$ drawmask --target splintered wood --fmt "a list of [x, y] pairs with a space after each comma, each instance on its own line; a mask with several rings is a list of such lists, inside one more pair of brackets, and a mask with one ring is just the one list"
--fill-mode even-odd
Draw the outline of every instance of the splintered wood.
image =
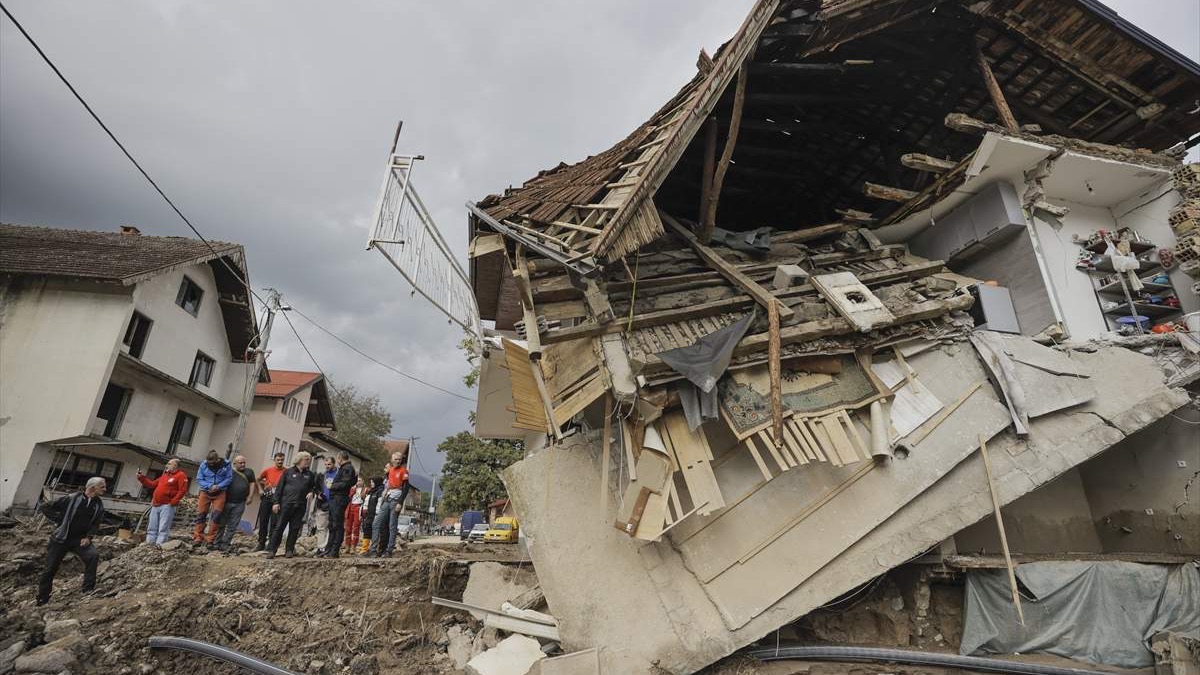
[[505, 339], [501, 342], [504, 349], [505, 363], [510, 375], [514, 407], [510, 409], [515, 415], [514, 427], [533, 431], [547, 432], [550, 423], [534, 372], [538, 366], [530, 360], [528, 351], [513, 341]]
[[[744, 440], [744, 444], [765, 480], [769, 481], [784, 471], [814, 462], [827, 462], [835, 466], [843, 466], [871, 459], [872, 454], [853, 421], [845, 410], [822, 416], [793, 416], [784, 422], [781, 436], [777, 438], [770, 428], [761, 430]], [[772, 465], [779, 468], [777, 473], [771, 469]]]

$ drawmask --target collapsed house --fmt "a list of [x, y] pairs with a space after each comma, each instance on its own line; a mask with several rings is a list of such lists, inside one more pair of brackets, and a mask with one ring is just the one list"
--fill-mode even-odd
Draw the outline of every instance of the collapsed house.
[[[935, 0], [761, 0], [732, 39], [711, 57], [701, 52], [696, 76], [643, 126], [602, 154], [543, 172], [523, 185], [471, 205], [471, 278], [482, 317], [496, 327], [485, 341], [476, 424], [479, 436], [524, 439], [528, 455], [504, 476], [565, 648], [597, 648], [602, 673], [693, 672], [894, 568], [919, 558], [962, 567], [1008, 567], [1014, 603], [1000, 622], [1021, 617], [1013, 562], [1055, 558], [1183, 563], [1200, 553], [1200, 501], [1187, 495], [1200, 463], [1198, 427], [1177, 421], [1199, 375], [1200, 169], [1180, 163], [1200, 127], [1200, 68], [1090, 0], [939, 2]], [[1005, 556], [955, 555], [958, 535], [973, 548]], [[1160, 616], [1159, 628], [1189, 628]], [[1040, 503], [1019, 500], [1039, 488]]]

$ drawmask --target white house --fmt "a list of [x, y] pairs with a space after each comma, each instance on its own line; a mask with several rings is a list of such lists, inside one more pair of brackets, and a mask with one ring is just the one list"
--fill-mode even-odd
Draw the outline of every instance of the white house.
[[[285, 462], [290, 465], [296, 453], [303, 449], [316, 458], [330, 456], [342, 449], [350, 453], [352, 465], [359, 471], [367, 457], [354, 448], [336, 439], [333, 435], [337, 428], [335, 415], [330, 403], [327, 384], [322, 374], [317, 372], [279, 370], [267, 368], [256, 384], [254, 401], [250, 411], [242, 451], [251, 467], [257, 471], [271, 465], [275, 452], [285, 452]], [[314, 462], [313, 471], [321, 469], [321, 463]]]
[[136, 470], [155, 475], [169, 458], [177, 457], [190, 476], [210, 449], [225, 453], [231, 447], [253, 364], [246, 362], [258, 333], [254, 310], [247, 293], [245, 254], [240, 245], [175, 237], [141, 236], [137, 228], [126, 226], [118, 233], [0, 225], [0, 509], [29, 510], [46, 488], [71, 489], [97, 474], [108, 478], [111, 510], [144, 510]]

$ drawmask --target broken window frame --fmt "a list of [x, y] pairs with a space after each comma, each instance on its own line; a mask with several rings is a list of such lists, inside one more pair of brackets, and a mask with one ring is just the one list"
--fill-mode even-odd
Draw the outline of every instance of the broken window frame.
[[130, 317], [122, 342], [128, 349], [128, 353], [132, 358], [140, 359], [145, 349], [150, 331], [154, 322], [144, 314], [135, 310]]
[[179, 445], [190, 447], [194, 439], [194, 434], [199, 421], [198, 417], [183, 410], [179, 410], [176, 416], [166, 450], [166, 454], [176, 454]]
[[196, 282], [186, 275], [184, 275], [179, 288], [175, 302], [180, 307], [194, 317], [197, 317], [203, 299], [204, 291]]
[[212, 376], [215, 369], [215, 360], [203, 352], [198, 350], [195, 357], [187, 385], [194, 388], [198, 385], [203, 385], [207, 387], [211, 384]]

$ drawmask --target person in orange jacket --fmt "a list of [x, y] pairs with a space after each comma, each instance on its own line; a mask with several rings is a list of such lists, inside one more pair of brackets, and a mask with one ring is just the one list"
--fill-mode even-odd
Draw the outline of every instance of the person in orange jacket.
[[186, 474], [178, 469], [179, 460], [173, 458], [167, 461], [164, 473], [153, 479], [146, 477], [139, 468], [136, 479], [145, 487], [153, 490], [151, 501], [152, 506], [150, 512], [147, 530], [146, 543], [160, 546], [168, 540], [177, 506], [187, 492], [189, 482]]

